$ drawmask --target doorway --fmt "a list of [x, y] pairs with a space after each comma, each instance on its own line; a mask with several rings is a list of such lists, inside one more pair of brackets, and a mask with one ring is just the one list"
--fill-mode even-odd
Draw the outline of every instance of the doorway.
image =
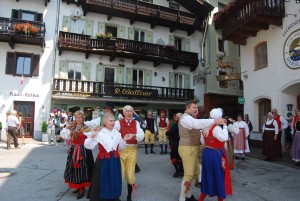
[[[33, 138], [34, 128], [34, 116], [35, 106], [35, 102], [23, 101], [14, 101], [14, 110], [15, 110], [22, 113], [23, 123], [24, 131], [25, 133], [25, 137], [29, 138]], [[18, 136], [19, 138], [19, 134], [18, 132]]]

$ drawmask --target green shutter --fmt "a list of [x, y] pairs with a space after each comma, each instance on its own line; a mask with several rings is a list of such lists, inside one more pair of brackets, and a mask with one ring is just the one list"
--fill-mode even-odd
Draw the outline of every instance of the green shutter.
[[132, 28], [128, 28], [128, 39], [130, 40], [134, 40], [134, 29]]
[[67, 16], [63, 16], [63, 18], [62, 31], [70, 32], [71, 30], [71, 17]]
[[126, 71], [126, 84], [132, 84], [133, 78], [133, 69], [131, 68], [127, 68]]
[[64, 79], [68, 79], [68, 72], [67, 61], [61, 60], [60, 59], [59, 74], [59, 78]]
[[123, 84], [123, 82], [124, 78], [123, 80], [124, 67], [118, 67], [117, 70], [117, 83], [122, 84]]
[[169, 87], [174, 88], [175, 86], [175, 79], [174, 81], [175, 77], [174, 79], [175, 76], [173, 72], [169, 72]]
[[145, 75], [145, 80], [144, 84], [150, 86], [152, 86], [152, 71], [150, 70], [146, 70], [144, 71]]
[[103, 22], [98, 22], [98, 34], [100, 32], [105, 33], [105, 23]]
[[149, 31], [147, 31], [146, 34], [146, 42], [149, 43], [153, 43], [153, 32]]
[[118, 26], [117, 29], [117, 38], [125, 38], [125, 27], [123, 26]]
[[90, 80], [90, 74], [91, 64], [89, 63], [85, 63], [83, 64], [82, 75], [82, 80]]
[[184, 88], [189, 89], [190, 89], [190, 75], [189, 74], [185, 74], [184, 77]]
[[169, 44], [170, 46], [174, 46], [175, 44], [175, 39], [174, 35], [169, 35]]
[[91, 35], [89, 36], [93, 35], [93, 31], [94, 21], [90, 20], [85, 20], [85, 24], [84, 33], [86, 35]]
[[182, 46], [184, 51], [190, 52], [190, 40], [185, 38], [185, 39], [182, 40], [182, 44], [183, 42]]
[[96, 79], [96, 81], [100, 82], [104, 82], [104, 66], [101, 64], [97, 64]]

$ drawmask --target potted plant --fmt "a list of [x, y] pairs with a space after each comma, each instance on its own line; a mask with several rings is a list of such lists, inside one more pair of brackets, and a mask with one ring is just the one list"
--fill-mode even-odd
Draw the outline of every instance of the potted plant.
[[97, 40], [98, 39], [105, 39], [106, 37], [105, 33], [101, 32], [100, 32], [96, 33]]
[[42, 136], [42, 140], [43, 142], [47, 142], [48, 140], [47, 127], [47, 123], [48, 122], [44, 121], [43, 120], [41, 128]]
[[38, 33], [39, 29], [37, 26], [33, 25], [28, 22], [24, 23], [16, 24], [13, 25], [13, 29], [17, 32], [23, 34], [25, 34], [25, 36], [36, 35]]

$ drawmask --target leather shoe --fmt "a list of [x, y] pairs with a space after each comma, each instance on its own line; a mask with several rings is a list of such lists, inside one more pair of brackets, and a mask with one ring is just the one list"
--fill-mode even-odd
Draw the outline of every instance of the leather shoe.
[[79, 192], [79, 189], [74, 190], [72, 193], [74, 193], [74, 194]]
[[198, 201], [197, 198], [196, 200], [193, 194], [190, 198], [186, 198], [186, 201]]
[[83, 192], [79, 192], [78, 196], [77, 194], [77, 199], [79, 199], [83, 198], [85, 193]]

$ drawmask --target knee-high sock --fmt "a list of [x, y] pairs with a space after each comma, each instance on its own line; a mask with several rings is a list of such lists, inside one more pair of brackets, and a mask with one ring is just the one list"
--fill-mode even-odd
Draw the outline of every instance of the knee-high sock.
[[185, 184], [184, 186], [185, 181], [182, 181], [181, 185], [181, 189], [179, 201], [185, 201], [186, 199], [185, 188]]
[[145, 149], [147, 153], [148, 151], [148, 144], [145, 144]]
[[207, 195], [205, 194], [201, 194], [198, 200], [199, 201], [204, 201], [204, 199], [205, 199]]
[[132, 190], [132, 185], [131, 184], [127, 184], [128, 189], [128, 193], [127, 197], [130, 198], [131, 198], [132, 192], [133, 188]]
[[188, 188], [186, 191], [186, 197], [189, 198], [192, 196], [192, 192], [191, 189], [194, 184], [194, 181], [191, 181], [189, 185], [191, 186], [189, 187], [186, 186], [186, 188]]

